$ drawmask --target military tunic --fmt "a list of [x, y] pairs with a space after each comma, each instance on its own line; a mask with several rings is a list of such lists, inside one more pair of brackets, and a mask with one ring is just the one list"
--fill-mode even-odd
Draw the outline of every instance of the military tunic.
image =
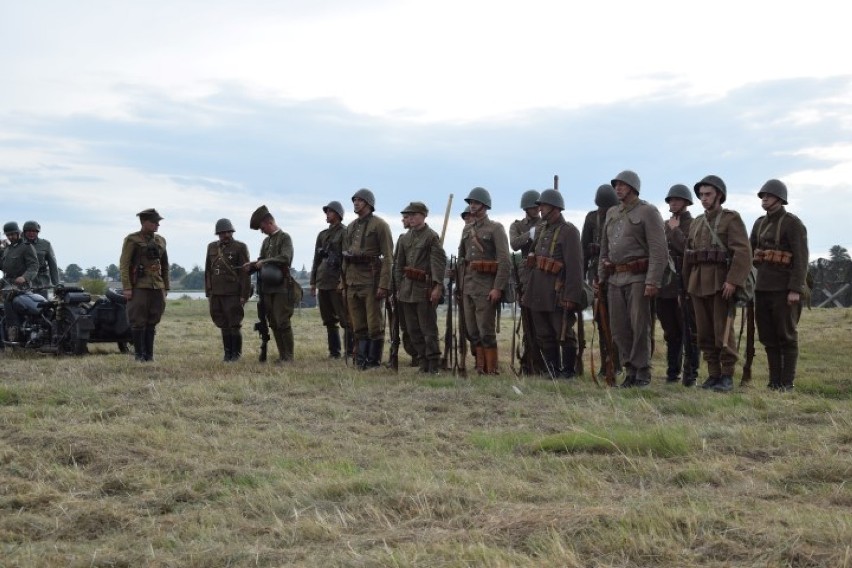
[[643, 200], [637, 199], [629, 204], [622, 203], [608, 210], [601, 236], [601, 250], [598, 272], [599, 282], [606, 282], [612, 334], [619, 351], [621, 360], [627, 367], [628, 378], [637, 376], [637, 371], [642, 373], [641, 382], [650, 381], [651, 349], [651, 301], [644, 295], [646, 286], [650, 285], [660, 288], [668, 261], [667, 247], [663, 220], [657, 208]]
[[[27, 283], [31, 283], [38, 273], [38, 257], [33, 245], [19, 238], [19, 240], [3, 249], [2, 268], [6, 285], [12, 285], [18, 277], [23, 276]], [[9, 327], [16, 327], [19, 323], [17, 313], [11, 303], [4, 298], [4, 310], [6, 318], [5, 325]]]
[[414, 349], [421, 361], [421, 366], [425, 369], [423, 362], [431, 362], [434, 367], [440, 356], [436, 306], [431, 305], [430, 296], [433, 288], [442, 286], [447, 262], [446, 255], [437, 233], [424, 223], [419, 229], [412, 229], [400, 237], [394, 270], [398, 289], [397, 299], [405, 314], [404, 319]]
[[[754, 264], [757, 268], [755, 300], [755, 318], [759, 339], [766, 350], [769, 361], [770, 380], [780, 386], [792, 386], [798, 357], [798, 339], [797, 328], [803, 305], [809, 291], [806, 284], [809, 256], [806, 228], [798, 217], [788, 212], [781, 206], [777, 210], [759, 218], [755, 223], [751, 232], [750, 243], [754, 251]], [[789, 291], [800, 294], [800, 300], [792, 305], [787, 300]], [[788, 253], [790, 257], [782, 260], [776, 251]]]
[[[739, 214], [735, 211], [720, 208], [715, 211], [705, 213], [693, 220], [687, 240], [687, 250], [684, 258], [682, 275], [694, 307], [699, 347], [707, 364], [710, 377], [732, 376], [738, 356], [736, 350], [734, 328], [735, 303], [733, 299], [727, 300], [722, 297], [722, 287], [725, 282], [741, 287], [745, 282], [751, 267], [751, 248], [745, 226]], [[727, 254], [728, 262], [699, 261], [693, 251], [713, 251], [721, 255]], [[710, 227], [714, 229], [723, 247], [718, 246], [714, 241]], [[726, 322], [730, 322], [727, 333], [728, 338], [727, 345], [722, 345], [726, 333]]]
[[205, 291], [208, 298], [211, 317], [215, 325], [222, 329], [239, 330], [244, 318], [244, 305], [251, 293], [251, 276], [241, 267], [250, 260], [247, 246], [243, 243], [235, 240], [225, 243], [217, 240], [208, 244], [205, 265]]
[[[478, 346], [492, 348], [497, 347], [496, 330], [496, 310], [500, 307], [488, 301], [488, 295], [492, 289], [504, 291], [509, 281], [510, 262], [507, 236], [502, 225], [485, 217], [477, 220], [464, 228], [459, 247], [459, 258], [464, 260], [464, 278], [461, 285], [467, 331], [473, 347]], [[496, 263], [495, 272], [490, 272], [490, 268], [482, 270], [482, 261]]]
[[[601, 232], [607, 212], [611, 207], [598, 207], [597, 209], [587, 212], [581, 233], [581, 245], [583, 253], [583, 263], [584, 277], [590, 285], [597, 281], [600, 250]], [[608, 301], [605, 294], [601, 294], [598, 299], [603, 305], [594, 311], [593, 317], [597, 323], [598, 335], [598, 343], [601, 356], [600, 370], [603, 374], [607, 366], [607, 360], [612, 356], [614, 370], [618, 372], [621, 366], [616, 347], [610, 355], [610, 339], [605, 332], [605, 326], [601, 324], [601, 318], [604, 313], [608, 314]], [[608, 320], [606, 328], [610, 327]]]
[[37, 254], [39, 263], [39, 270], [37, 275], [31, 284], [32, 288], [39, 293], [45, 294], [46, 289], [59, 283], [59, 277], [57, 261], [51, 244], [47, 239], [37, 238], [31, 241]]
[[356, 340], [384, 340], [384, 324], [381, 311], [382, 301], [376, 298], [377, 289], [390, 290], [393, 259], [393, 241], [389, 225], [384, 221], [371, 213], [350, 223], [346, 230], [343, 246], [344, 251], [343, 274], [354, 335]]
[[526, 287], [529, 277], [530, 272], [524, 262], [532, 248], [534, 239], [530, 235], [530, 231], [539, 225], [542, 221], [539, 217], [531, 218], [525, 215], [524, 219], [514, 221], [509, 228], [509, 243], [512, 251], [520, 252], [520, 259], [517, 258], [519, 283], [522, 289]]
[[279, 228], [275, 233], [267, 236], [262, 243], [258, 259], [264, 264], [270, 264], [279, 268], [284, 276], [280, 284], [272, 284], [262, 281], [263, 300], [266, 307], [268, 321], [274, 336], [281, 360], [286, 361], [292, 360], [294, 355], [294, 339], [291, 324], [291, 320], [298, 297], [294, 297], [291, 282], [290, 270], [293, 254], [293, 247], [291, 236]]
[[156, 326], [160, 321], [165, 308], [165, 295], [170, 287], [168, 258], [165, 238], [155, 233], [148, 234], [138, 231], [127, 236], [123, 243], [120, 260], [120, 270], [122, 286], [124, 290], [132, 290], [133, 294], [127, 305], [127, 313], [131, 328], [138, 329]]
[[[530, 269], [528, 285], [521, 303], [531, 310], [536, 337], [539, 346], [545, 354], [552, 353], [557, 347], [557, 343], [568, 343], [575, 351], [577, 343], [574, 327], [576, 320], [576, 312], [566, 310], [561, 307], [563, 302], [572, 302], [579, 307], [582, 301], [583, 289], [583, 271], [582, 252], [579, 230], [560, 215], [554, 223], [544, 222], [539, 226], [533, 249], [537, 265]], [[548, 269], [544, 267], [553, 264], [542, 259], [550, 259], [560, 264]], [[561, 333], [564, 325], [567, 337], [562, 342]]]
[[338, 223], [320, 232], [317, 237], [310, 279], [311, 286], [317, 289], [317, 301], [323, 325], [336, 331], [338, 325], [348, 329], [348, 317], [345, 313], [341, 289], [343, 243], [346, 233], [346, 225]]

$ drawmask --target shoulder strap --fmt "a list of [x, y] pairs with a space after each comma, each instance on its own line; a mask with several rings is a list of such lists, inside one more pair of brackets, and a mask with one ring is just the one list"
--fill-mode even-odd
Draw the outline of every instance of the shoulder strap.
[[727, 247], [724, 246], [718, 236], [717, 230], [724, 210], [719, 213], [714, 223], [714, 227], [711, 227], [707, 219], [706, 214], [702, 215], [701, 217], [705, 225], [710, 232], [714, 243], [716, 246], [727, 250]]

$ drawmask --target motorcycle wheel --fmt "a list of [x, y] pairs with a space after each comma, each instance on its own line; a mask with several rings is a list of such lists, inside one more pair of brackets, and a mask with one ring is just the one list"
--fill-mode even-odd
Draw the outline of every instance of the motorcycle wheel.
[[[86, 331], [83, 337], [79, 336], [73, 329], [62, 343], [61, 348], [62, 352], [71, 355], [82, 355], [88, 353], [87, 345], [89, 335]], [[64, 307], [65, 314], [63, 316], [64, 321], [68, 322], [73, 321], [77, 315], [77, 311], [74, 308]]]

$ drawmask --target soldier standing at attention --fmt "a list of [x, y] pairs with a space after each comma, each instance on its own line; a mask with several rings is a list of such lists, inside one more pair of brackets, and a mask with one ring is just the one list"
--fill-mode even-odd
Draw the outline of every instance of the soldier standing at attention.
[[391, 276], [393, 260], [393, 242], [390, 228], [386, 222], [373, 214], [375, 209], [375, 197], [369, 189], [359, 189], [352, 197], [353, 209], [358, 218], [347, 226], [343, 247], [343, 277], [353, 329], [354, 338], [357, 343], [356, 362], [361, 369], [380, 367], [384, 343], [384, 323], [382, 315], [382, 305], [391, 287]]
[[477, 372], [487, 374], [498, 374], [498, 352], [496, 332], [496, 313], [509, 279], [510, 265], [508, 240], [503, 225], [488, 218], [487, 210], [491, 208], [491, 197], [487, 190], [476, 186], [465, 200], [470, 206], [471, 221], [464, 229], [460, 241], [458, 257], [464, 260], [464, 278], [460, 285], [463, 297], [464, 313], [468, 336], [475, 354]]
[[38, 257], [39, 265], [39, 270], [37, 276], [30, 284], [34, 292], [48, 298], [47, 290], [59, 283], [59, 276], [57, 262], [51, 243], [45, 239], [39, 238], [40, 226], [38, 222], [31, 220], [24, 223], [23, 228], [23, 233], [26, 241], [33, 245]]
[[[322, 208], [329, 227], [320, 232], [317, 237], [310, 279], [311, 293], [317, 300], [322, 321], [327, 330], [329, 357], [337, 359], [341, 357], [341, 343], [339, 328], [349, 329], [348, 316], [345, 312], [342, 294], [341, 281], [343, 242], [347, 227], [342, 222], [344, 212], [342, 204], [337, 201], [332, 201]], [[343, 347], [351, 353], [351, 344]], [[351, 334], [343, 334], [347, 337], [351, 338]]]
[[[22, 238], [18, 222], [7, 222], [4, 226], [4, 234], [8, 240], [2, 248], [2, 269], [4, 276], [4, 280], [7, 284], [22, 287], [30, 283], [36, 278], [39, 268], [38, 257], [34, 247]], [[18, 342], [18, 327], [19, 323], [17, 312], [10, 301], [6, 301], [4, 294], [4, 307], [6, 331], [5, 337], [11, 342]]]
[[798, 356], [798, 343], [797, 326], [801, 315], [803, 299], [809, 291], [806, 283], [809, 255], [806, 228], [798, 217], [786, 211], [787, 199], [787, 186], [779, 180], [771, 179], [764, 184], [758, 193], [762, 207], [766, 213], [755, 222], [751, 233], [750, 242], [754, 252], [754, 264], [757, 268], [755, 295], [755, 318], [760, 342], [764, 345], [768, 361], [770, 389], [786, 391], [793, 390]]
[[[607, 183], [599, 186], [596, 192], [595, 201], [597, 208], [587, 213], [584, 222], [581, 235], [581, 244], [583, 251], [583, 262], [585, 278], [589, 285], [594, 285], [598, 278], [601, 234], [607, 211], [611, 208], [618, 205], [618, 198], [612, 186]], [[597, 311], [594, 316], [598, 325], [598, 335], [601, 360], [599, 376], [605, 376], [608, 358], [612, 358], [613, 368], [616, 373], [620, 373], [621, 365], [616, 347], [611, 354], [609, 350], [609, 339], [605, 335], [605, 331], [600, 321], [601, 312]], [[601, 293], [599, 301], [607, 305], [606, 293]]]
[[520, 251], [518, 271], [521, 286], [525, 288], [528, 280], [530, 271], [525, 262], [532, 248], [536, 232], [536, 227], [542, 220], [536, 203], [540, 196], [539, 191], [529, 190], [522, 194], [520, 204], [521, 209], [525, 211], [525, 217], [512, 223], [509, 228], [509, 243], [512, 251]]
[[567, 379], [574, 378], [577, 353], [577, 340], [574, 330], [577, 310], [581, 304], [583, 291], [583, 276], [582, 253], [579, 229], [563, 218], [564, 202], [562, 195], [557, 190], [549, 189], [542, 192], [537, 202], [540, 207], [543, 223], [539, 226], [531, 253], [534, 264], [530, 269], [528, 284], [522, 302], [531, 311], [537, 342], [552, 376], [560, 376]]
[[599, 272], [599, 282], [607, 284], [612, 335], [626, 369], [625, 379], [620, 386], [624, 388], [648, 386], [651, 379], [651, 305], [661, 286], [668, 259], [663, 219], [656, 207], [639, 198], [640, 180], [635, 172], [626, 169], [611, 181], [621, 205], [608, 211], [602, 233]]
[[735, 311], [735, 290], [744, 284], [751, 269], [752, 259], [751, 248], [745, 226], [739, 214], [732, 210], [723, 209], [722, 205], [726, 199], [726, 185], [722, 179], [714, 175], [708, 175], [694, 185], [694, 191], [706, 212], [693, 220], [688, 237], [683, 267], [683, 278], [694, 308], [699, 347], [708, 366], [708, 379], [700, 386], [719, 392], [732, 391], [734, 367], [738, 358], [733, 330]]
[[267, 236], [262, 242], [258, 260], [243, 265], [243, 270], [249, 273], [258, 271], [269, 325], [272, 330], [279, 354], [278, 365], [292, 361], [294, 356], [294, 339], [291, 323], [295, 303], [298, 299], [292, 297], [290, 268], [293, 255], [293, 245], [290, 235], [280, 229], [266, 206], [262, 205], [254, 211], [250, 219], [250, 229], [259, 230]]
[[405, 315], [404, 319], [413, 348], [420, 362], [418, 372], [434, 374], [440, 372], [440, 358], [441, 354], [438, 341], [437, 306], [442, 293], [443, 277], [446, 270], [447, 259], [439, 237], [425, 222], [429, 210], [423, 202], [412, 202], [402, 212], [408, 219], [409, 231], [399, 238], [398, 247], [394, 268], [398, 291], [397, 294], [398, 306]]
[[656, 300], [656, 313], [662, 328], [667, 350], [667, 382], [674, 383], [680, 380], [681, 368], [683, 373], [682, 380], [684, 386], [695, 386], [699, 365], [699, 356], [696, 336], [694, 330], [694, 319], [691, 303], [687, 301], [683, 281], [681, 277], [683, 258], [690, 227], [693, 220], [687, 208], [693, 204], [691, 191], [684, 184], [676, 184], [671, 187], [665, 200], [672, 215], [666, 222], [665, 229], [669, 252], [677, 273], [671, 281], [660, 290]]
[[135, 349], [135, 360], [140, 361], [152, 361], [154, 357], [154, 348], [155, 328], [160, 321], [165, 308], [165, 298], [170, 287], [169, 274], [169, 265], [165, 239], [157, 233], [162, 218], [156, 210], [152, 208], [137, 213], [141, 224], [141, 230], [130, 234], [124, 239], [120, 259], [120, 270], [123, 294], [127, 301], [127, 313]]
[[223, 362], [240, 360], [242, 349], [241, 325], [244, 318], [244, 306], [251, 294], [251, 283], [249, 274], [240, 268], [250, 260], [247, 247], [244, 243], [234, 240], [233, 235], [235, 230], [230, 220], [225, 218], [216, 221], [215, 230], [218, 240], [210, 243], [207, 248], [205, 267], [205, 291], [208, 299], [210, 315], [214, 323], [221, 331], [224, 353]]

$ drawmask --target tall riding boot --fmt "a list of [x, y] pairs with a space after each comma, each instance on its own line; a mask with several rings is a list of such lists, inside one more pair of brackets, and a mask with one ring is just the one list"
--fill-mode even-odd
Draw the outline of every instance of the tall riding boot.
[[560, 378], [560, 361], [559, 346], [551, 346], [543, 349], [543, 357], [545, 365], [546, 366], [548, 375], [552, 378]]
[[366, 367], [369, 368], [380, 367], [383, 354], [384, 342], [384, 338], [380, 339], [373, 339], [369, 340], [369, 347], [367, 355]]
[[765, 351], [767, 356], [767, 361], [769, 377], [769, 382], [767, 387], [772, 390], [777, 390], [782, 386], [781, 377], [783, 365], [782, 362], [782, 353], [779, 347], [765, 347]]
[[279, 357], [275, 363], [280, 365], [280, 364], [289, 360], [287, 357], [287, 351], [284, 338], [281, 332], [277, 329], [273, 329], [273, 335], [279, 355]]
[[781, 390], [789, 391], [794, 389], [794, 381], [796, 373], [798, 356], [798, 346], [791, 347], [785, 347], [782, 351], [782, 360], [783, 362], [780, 377], [780, 386]]
[[335, 326], [327, 326], [327, 335], [329, 354], [329, 358], [339, 359], [341, 355], [341, 343], [339, 329]]
[[131, 332], [134, 348], [136, 361], [145, 361], [145, 328], [132, 328]]
[[491, 347], [483, 348], [485, 363], [484, 373], [491, 375], [499, 375], [498, 356], [498, 348], [495, 346]]
[[684, 345], [683, 380], [683, 385], [689, 387], [693, 387], [696, 383], [700, 366], [698, 346], [693, 343], [688, 343]]
[[577, 352], [573, 345], [569, 343], [559, 346], [561, 350], [561, 365], [560, 376], [565, 379], [572, 379], [576, 377], [576, 364]]
[[147, 326], [144, 331], [145, 345], [145, 361], [154, 361], [154, 352], [155, 326]]
[[485, 365], [485, 348], [478, 344], [475, 348], [475, 368], [478, 374], [483, 374], [486, 372]]
[[674, 383], [679, 381], [682, 364], [683, 352], [681, 342], [666, 342], [667, 369], [666, 374], [666, 383]]
[[229, 329], [224, 329], [224, 327], [221, 331], [222, 340], [224, 353], [223, 362], [230, 362], [232, 359], [232, 337]]
[[231, 331], [231, 361], [233, 362], [237, 361], [241, 358], [242, 344], [242, 338], [241, 331], [238, 329]]
[[357, 350], [355, 358], [355, 362], [357, 367], [362, 370], [366, 368], [366, 364], [367, 360], [370, 341], [367, 339], [359, 339], [357, 342]]

